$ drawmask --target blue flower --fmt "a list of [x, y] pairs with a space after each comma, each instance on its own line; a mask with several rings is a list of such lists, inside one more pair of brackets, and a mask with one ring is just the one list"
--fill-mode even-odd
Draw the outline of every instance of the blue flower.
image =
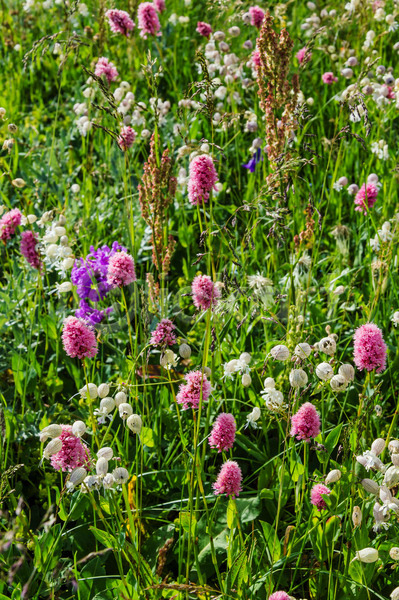
[[248, 163], [242, 165], [243, 167], [248, 169], [252, 174], [253, 172], [254, 174], [256, 165], [261, 161], [263, 161], [263, 158], [261, 148], [258, 148], [256, 152], [254, 153], [252, 157], [248, 162]]

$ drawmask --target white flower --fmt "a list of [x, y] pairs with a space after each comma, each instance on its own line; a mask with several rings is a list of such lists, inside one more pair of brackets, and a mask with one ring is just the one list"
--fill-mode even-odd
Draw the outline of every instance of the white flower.
[[324, 353], [330, 356], [333, 356], [336, 350], [336, 343], [333, 337], [328, 337], [324, 338], [318, 342], [318, 349]]
[[274, 389], [275, 387], [275, 380], [271, 377], [267, 377], [264, 381], [264, 388], [267, 392], [268, 389]]
[[372, 452], [368, 450], [364, 452], [361, 456], [357, 456], [356, 459], [359, 463], [363, 465], [368, 472], [370, 469], [375, 470], [384, 471], [385, 468], [381, 460]]
[[371, 446], [371, 452], [372, 452], [377, 456], [381, 454], [385, 447], [385, 440], [382, 438], [378, 438], [373, 441], [373, 442]]
[[127, 426], [133, 433], [138, 434], [140, 433], [142, 426], [142, 420], [140, 416], [136, 414], [131, 414], [127, 419], [126, 424]]
[[399, 311], [395, 311], [395, 312], [391, 318], [392, 321], [395, 327], [397, 327], [399, 323]]
[[81, 484], [87, 475], [87, 471], [83, 467], [79, 467], [74, 469], [71, 473], [67, 482], [66, 483], [66, 489], [72, 491], [75, 487], [76, 486]]
[[62, 429], [61, 425], [55, 424], [51, 424], [41, 430], [39, 434], [39, 438], [41, 443], [45, 442], [48, 438], [53, 438], [51, 439], [57, 438], [61, 435], [62, 431]]
[[387, 469], [387, 470], [384, 476], [384, 478], [383, 482], [388, 488], [392, 488], [398, 485], [399, 481], [399, 468], [396, 466], [392, 466]]
[[130, 404], [126, 403], [120, 403], [118, 407], [120, 416], [123, 420], [127, 419], [129, 416], [133, 414], [133, 410]]
[[284, 362], [290, 358], [290, 353], [288, 349], [285, 345], [277, 345], [270, 350], [270, 354], [275, 360]]
[[266, 407], [272, 412], [278, 412], [285, 408], [284, 399], [283, 393], [273, 388], [269, 388], [269, 389], [262, 391], [261, 394], [265, 401]]
[[168, 349], [166, 349], [161, 355], [160, 362], [161, 366], [169, 370], [170, 369], [176, 367], [178, 363], [179, 358], [172, 350]]
[[115, 401], [116, 406], [119, 407], [122, 403], [126, 403], [127, 399], [127, 396], [125, 392], [121, 391], [116, 394], [114, 399]]
[[325, 480], [325, 484], [328, 485], [336, 482], [341, 478], [342, 474], [340, 470], [338, 469], [334, 469], [328, 473]]
[[338, 391], [343, 391], [347, 388], [348, 383], [347, 379], [343, 376], [339, 374], [338, 375], [334, 375], [330, 380], [330, 385], [333, 391], [340, 392]]
[[81, 437], [85, 434], [86, 430], [86, 425], [83, 421], [79, 420], [73, 423], [72, 428], [72, 434], [77, 437]]
[[308, 381], [308, 377], [306, 372], [302, 369], [292, 369], [289, 375], [289, 379], [291, 386], [295, 388], [304, 387], [307, 385]]
[[108, 461], [112, 459], [113, 457], [113, 452], [112, 448], [108, 447], [102, 447], [97, 453], [97, 457], [100, 458], [104, 458]]
[[254, 407], [252, 411], [252, 412], [247, 415], [247, 422], [246, 426], [247, 428], [249, 424], [250, 425], [255, 428], [257, 428], [256, 420], [257, 421], [258, 421], [261, 415], [261, 411], [259, 407]]
[[364, 563], [372, 563], [377, 561], [379, 557], [378, 552], [378, 550], [370, 547], [371, 548], [365, 548], [357, 552], [356, 553], [356, 559]]
[[81, 485], [81, 492], [86, 493], [94, 490], [98, 490], [100, 488], [101, 482], [100, 484], [100, 480], [97, 476], [93, 476], [91, 475], [85, 478]]
[[311, 352], [311, 348], [309, 344], [307, 343], [299, 343], [295, 348], [294, 353], [298, 358], [304, 359], [310, 356]]
[[102, 477], [103, 477], [107, 474], [108, 470], [108, 460], [103, 456], [102, 456], [97, 460], [96, 467], [96, 472], [97, 476]]
[[244, 387], [248, 387], [250, 386], [252, 381], [251, 377], [248, 373], [244, 373], [242, 376], [242, 384]]
[[84, 398], [87, 396], [87, 392], [88, 392], [91, 399], [96, 399], [98, 396], [98, 392], [97, 387], [94, 383], [89, 383], [87, 387], [86, 385], [79, 390], [80, 395]]
[[375, 495], [379, 494], [379, 485], [373, 480], [365, 478], [361, 482], [361, 483], [363, 487], [366, 491]]
[[351, 364], [347, 363], [340, 366], [338, 371], [339, 375], [343, 376], [346, 380], [348, 382], [353, 381], [355, 373], [354, 368]]
[[43, 458], [49, 459], [51, 455], [58, 453], [62, 448], [62, 443], [61, 439], [57, 437], [57, 438], [52, 439], [43, 450]]
[[397, 587], [391, 592], [390, 596], [391, 600], [399, 600], [399, 587]]
[[122, 484], [127, 482], [129, 478], [128, 470], [122, 467], [120, 467], [115, 469], [112, 473], [116, 483], [118, 484]]
[[324, 362], [316, 366], [316, 374], [318, 378], [324, 381], [330, 380], [333, 375], [333, 369], [328, 363]]

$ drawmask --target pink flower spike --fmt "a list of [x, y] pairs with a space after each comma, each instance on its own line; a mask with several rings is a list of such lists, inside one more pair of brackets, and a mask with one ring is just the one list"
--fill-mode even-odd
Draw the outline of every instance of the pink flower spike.
[[298, 440], [302, 440], [309, 442], [311, 438], [315, 438], [320, 432], [320, 417], [315, 407], [311, 403], [307, 402], [302, 405], [296, 414], [291, 417], [291, 429], [290, 434], [293, 438], [295, 435]]
[[378, 326], [372, 323], [368, 323], [359, 327], [354, 334], [354, 361], [356, 366], [360, 371], [364, 369], [371, 371], [375, 369], [377, 374], [386, 369], [387, 346], [384, 341], [382, 332]]
[[211, 448], [217, 448], [219, 452], [228, 450], [232, 448], [235, 440], [236, 424], [233, 414], [227, 413], [221, 413], [217, 418], [213, 426], [209, 439], [209, 444]]
[[78, 357], [79, 359], [90, 358], [94, 357], [98, 352], [97, 343], [94, 331], [82, 320], [71, 316], [65, 319], [62, 334], [63, 345], [66, 352], [72, 358]]
[[68, 425], [62, 425], [62, 432], [59, 438], [62, 442], [62, 449], [57, 453], [52, 455], [50, 461], [54, 469], [58, 470], [71, 472], [78, 467], [90, 467], [90, 451], [83, 443], [80, 438], [73, 435], [72, 432], [72, 426]]
[[107, 57], [100, 57], [95, 67], [95, 72], [94, 70], [95, 75], [99, 77], [103, 76], [107, 79], [108, 83], [110, 83], [115, 80], [116, 80], [119, 74], [114, 64], [108, 61]]
[[227, 496], [237, 497], [242, 490], [241, 486], [242, 480], [242, 472], [236, 461], [227, 460], [222, 466], [218, 475], [217, 480], [213, 485], [214, 493], [216, 495], [220, 495], [224, 494]]
[[157, 11], [157, 12], [161, 13], [165, 11], [166, 9], [166, 7], [165, 0], [154, 0], [154, 5]]
[[20, 225], [22, 216], [21, 212], [17, 209], [12, 209], [12, 210], [4, 214], [0, 221], [0, 239], [4, 241], [11, 238], [11, 236], [15, 234], [16, 227]]
[[372, 208], [377, 200], [378, 191], [378, 187], [373, 183], [367, 183], [369, 184], [364, 184], [356, 194], [354, 202], [356, 206], [355, 210], [361, 212], [366, 215], [367, 213], [367, 208]]
[[35, 233], [30, 230], [22, 232], [20, 247], [21, 254], [25, 257], [28, 263], [33, 267], [38, 270], [40, 270], [42, 265], [37, 249], [36, 249], [38, 237], [36, 233]]
[[152, 333], [150, 343], [155, 346], [173, 346], [176, 342], [176, 336], [174, 332], [175, 327], [172, 321], [168, 319], [162, 319], [158, 324], [156, 328]]
[[260, 54], [259, 50], [255, 50], [252, 54], [252, 62], [256, 68], [261, 66]]
[[115, 33], [120, 33], [128, 37], [130, 32], [135, 26], [135, 24], [128, 13], [122, 10], [114, 9], [106, 11], [105, 15], [108, 19], [111, 30]]
[[144, 2], [139, 4], [138, 11], [138, 19], [140, 32], [140, 36], [146, 40], [148, 35], [155, 36], [160, 36], [160, 24], [157, 11], [155, 5], [150, 2]]
[[313, 486], [310, 494], [311, 500], [311, 504], [317, 507], [319, 511], [323, 510], [327, 507], [326, 503], [322, 495], [328, 495], [332, 492], [329, 488], [322, 484], [317, 484]]
[[211, 35], [212, 31], [212, 27], [207, 23], [199, 21], [197, 24], [196, 31], [202, 36], [207, 38]]
[[265, 15], [264, 11], [258, 6], [254, 6], [249, 8], [250, 20], [251, 25], [255, 26], [256, 28], [260, 29], [261, 26]]
[[131, 126], [125, 126], [121, 128], [121, 132], [117, 140], [119, 146], [123, 151], [127, 151], [133, 144], [136, 138], [136, 132]]
[[204, 155], [196, 156], [191, 162], [189, 166], [189, 171], [188, 194], [189, 200], [192, 205], [201, 204], [208, 201], [211, 190], [216, 188], [218, 177], [212, 158], [205, 154]]
[[310, 52], [307, 53], [307, 49], [306, 45], [305, 47], [302, 48], [297, 52], [296, 57], [299, 63], [300, 63], [301, 65], [304, 60], [306, 55], [307, 54], [307, 58], [306, 62], [307, 62], [311, 59], [312, 53]]
[[286, 592], [282, 591], [276, 591], [278, 592], [274, 592], [271, 596], [269, 596], [268, 600], [290, 600], [290, 597]]
[[197, 275], [192, 282], [192, 293], [194, 306], [199, 309], [206, 310], [215, 306], [216, 306], [221, 294], [220, 291], [212, 281], [210, 277], [206, 275]]
[[322, 75], [322, 79], [323, 83], [327, 84], [331, 84], [336, 82], [339, 79], [331, 72], [327, 72]]
[[189, 408], [197, 409], [199, 406], [202, 393], [203, 402], [207, 402], [211, 392], [211, 385], [204, 374], [200, 371], [191, 371], [185, 376], [186, 384], [182, 384], [179, 389], [179, 392], [176, 397], [177, 403], [182, 404], [185, 410]]
[[136, 281], [136, 277], [134, 260], [130, 255], [123, 251], [113, 254], [109, 261], [107, 273], [107, 283], [115, 287], [121, 287], [126, 286], [135, 281]]

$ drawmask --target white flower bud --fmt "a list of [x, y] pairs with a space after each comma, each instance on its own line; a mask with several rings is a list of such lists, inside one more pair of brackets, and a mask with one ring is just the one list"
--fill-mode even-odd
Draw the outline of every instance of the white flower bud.
[[48, 438], [56, 438], [60, 436], [62, 432], [62, 428], [61, 425], [56, 424], [52, 424], [48, 426], [47, 426], [40, 431], [39, 438], [41, 443], [45, 442]]
[[288, 349], [285, 345], [278, 345], [274, 347], [273, 347], [270, 352], [271, 356], [276, 360], [284, 362], [290, 358], [290, 353]]
[[44, 449], [43, 452], [43, 457], [47, 459], [48, 459], [54, 454], [58, 453], [62, 448], [62, 442], [60, 438], [53, 438], [47, 445]]
[[160, 358], [160, 364], [165, 368], [172, 366], [175, 367], [177, 364], [177, 355], [170, 349], [165, 349]]
[[106, 397], [101, 400], [100, 405], [100, 411], [104, 414], [108, 414], [112, 412], [114, 410], [115, 406], [115, 402], [113, 398], [111, 397]]
[[365, 548], [357, 552], [356, 553], [356, 558], [352, 560], [359, 560], [360, 562], [367, 563], [373, 563], [377, 561], [379, 557], [377, 549], [369, 547], [370, 548]]
[[105, 489], [110, 489], [115, 483], [115, 479], [112, 473], [108, 473], [104, 476], [103, 481], [103, 485]]
[[316, 374], [321, 380], [326, 381], [330, 379], [333, 375], [333, 369], [328, 363], [324, 362], [317, 365], [316, 370]]
[[247, 419], [248, 423], [254, 424], [260, 417], [261, 415], [261, 411], [259, 407], [254, 407], [252, 411], [247, 415]]
[[291, 386], [295, 388], [304, 387], [307, 385], [308, 381], [308, 377], [306, 373], [303, 369], [292, 369], [289, 375], [289, 379]]
[[133, 433], [138, 434], [140, 433], [142, 426], [142, 420], [140, 416], [136, 414], [131, 414], [127, 419], [126, 424], [127, 426]]
[[251, 376], [247, 373], [246, 373], [242, 375], [242, 384], [244, 387], [248, 387], [250, 386], [252, 381]]
[[82, 437], [86, 431], [86, 425], [83, 421], [79, 420], [73, 423], [72, 428], [72, 434], [77, 437]]
[[366, 491], [375, 495], [379, 495], [379, 485], [373, 480], [365, 478], [361, 482], [362, 485], [365, 490]]
[[17, 178], [11, 181], [12, 185], [17, 188], [23, 188], [26, 184], [26, 182], [21, 178]]
[[191, 354], [191, 349], [189, 345], [185, 343], [184, 343], [179, 346], [179, 352], [180, 356], [184, 359], [186, 359], [190, 358]]
[[381, 438], [376, 438], [378, 439], [374, 440], [371, 446], [371, 452], [378, 456], [382, 453], [385, 447], [385, 440]]
[[85, 493], [90, 492], [90, 491], [99, 489], [100, 485], [100, 481], [98, 477], [96, 476], [87, 476], [84, 480], [81, 485], [81, 492]]
[[264, 380], [264, 386], [265, 390], [270, 389], [274, 389], [275, 387], [275, 380], [271, 377], [269, 377]]
[[355, 372], [353, 366], [350, 364], [344, 364], [340, 366], [338, 371], [339, 375], [340, 375], [345, 378], [347, 382], [353, 381]]
[[391, 455], [391, 460], [394, 466], [398, 467], [399, 465], [399, 454], [397, 453]]
[[66, 483], [66, 488], [69, 490], [73, 490], [75, 486], [80, 485], [84, 480], [87, 475], [87, 471], [83, 467], [79, 467], [74, 469], [71, 473], [69, 477], [69, 479]]
[[72, 193], [76, 194], [79, 193], [80, 189], [80, 186], [77, 184], [73, 184], [70, 189], [71, 189]]
[[319, 350], [330, 356], [333, 356], [336, 351], [336, 343], [333, 337], [326, 337], [321, 340], [318, 344], [318, 346]]
[[51, 259], [56, 257], [58, 252], [58, 248], [57, 244], [51, 244], [46, 248], [45, 252], [47, 257]]
[[239, 358], [240, 360], [241, 361], [248, 365], [250, 364], [251, 360], [251, 355], [247, 352], [245, 352], [241, 354]]
[[391, 600], [399, 600], [399, 587], [397, 587], [391, 592], [390, 596]]
[[338, 469], [333, 469], [335, 470], [331, 470], [327, 475], [325, 480], [325, 484], [328, 485], [336, 482], [341, 478], [342, 474], [340, 470]]
[[128, 418], [129, 416], [133, 414], [133, 410], [130, 404], [126, 403], [121, 403], [118, 408], [119, 410], [120, 417], [124, 420]]
[[112, 448], [108, 447], [102, 447], [97, 453], [97, 458], [104, 458], [107, 462], [113, 458], [113, 452]]
[[388, 449], [391, 454], [399, 453], [399, 440], [391, 440], [388, 445]]
[[209, 367], [205, 366], [203, 369], [204, 375], [209, 378], [211, 377], [212, 373], [211, 369]]
[[127, 469], [122, 467], [120, 467], [113, 470], [112, 474], [117, 484], [122, 484], [127, 482], [129, 478], [129, 475]]
[[238, 366], [238, 361], [237, 359], [233, 359], [224, 365], [224, 367], [225, 373], [229, 374], [233, 374], [237, 370]]
[[98, 390], [96, 385], [92, 383], [88, 383], [88, 389], [86, 385], [79, 390], [80, 393], [82, 397], [86, 397], [88, 391], [89, 395], [91, 399], [96, 399], [98, 396]]
[[103, 383], [98, 386], [98, 395], [100, 398], [104, 398], [108, 396], [110, 389], [109, 385], [105, 383]]
[[[399, 547], [392, 547], [389, 552], [390, 557], [394, 560], [397, 561], [399, 561]], [[399, 588], [397, 588], [398, 589], [399, 591]]]
[[72, 257], [68, 257], [70, 258], [65, 258], [62, 262], [62, 267], [64, 270], [68, 270], [72, 268], [75, 262], [75, 259]]
[[72, 283], [68, 281], [64, 282], [61, 282], [63, 283], [57, 285], [57, 292], [60, 293], [66, 293], [70, 292], [73, 288]]
[[304, 359], [310, 356], [311, 352], [311, 348], [309, 344], [307, 343], [299, 343], [295, 348], [294, 353], [298, 358]]
[[337, 391], [336, 392], [345, 390], [348, 384], [347, 380], [343, 376], [338, 374], [339, 375], [334, 375], [330, 380], [330, 385], [333, 391]]
[[116, 394], [114, 399], [115, 401], [116, 406], [119, 407], [121, 403], [126, 403], [127, 399], [127, 395], [122, 391], [121, 391]]
[[399, 483], [399, 468], [396, 466], [392, 466], [387, 469], [387, 470], [384, 477], [383, 484], [387, 486], [390, 489], [398, 485]]
[[96, 467], [96, 472], [97, 476], [102, 477], [103, 477], [107, 474], [108, 470], [108, 460], [103, 456], [97, 460]]
[[360, 507], [356, 506], [354, 506], [352, 514], [352, 520], [354, 527], [360, 527], [362, 520], [362, 513]]

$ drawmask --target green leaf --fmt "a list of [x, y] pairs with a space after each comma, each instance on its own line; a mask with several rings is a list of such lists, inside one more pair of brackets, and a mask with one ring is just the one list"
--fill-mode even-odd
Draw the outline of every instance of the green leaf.
[[327, 449], [329, 456], [333, 450], [338, 443], [340, 436], [342, 428], [342, 423], [341, 423], [335, 427], [328, 435], [325, 441], [324, 445]]
[[230, 497], [229, 496], [229, 500], [226, 513], [227, 521], [227, 525], [229, 529], [232, 529], [236, 512], [236, 509], [234, 504], [234, 500]]
[[118, 543], [115, 537], [108, 533], [93, 526], [88, 527], [97, 540], [107, 548], [111, 548], [115, 550], [118, 548]]
[[147, 445], [146, 446], [151, 448], [155, 446], [154, 436], [152, 428], [142, 427], [140, 434], [140, 438], [143, 445]]
[[178, 526], [180, 525], [186, 533], [190, 533], [190, 522], [191, 524], [191, 532], [193, 536], [193, 534], [195, 530], [197, 522], [195, 516], [193, 515], [189, 512], [184, 512], [184, 511], [179, 513], [179, 518], [175, 521]]
[[270, 561], [271, 565], [278, 561], [281, 555], [281, 545], [275, 530], [271, 524], [264, 521], [260, 521], [265, 539]]

